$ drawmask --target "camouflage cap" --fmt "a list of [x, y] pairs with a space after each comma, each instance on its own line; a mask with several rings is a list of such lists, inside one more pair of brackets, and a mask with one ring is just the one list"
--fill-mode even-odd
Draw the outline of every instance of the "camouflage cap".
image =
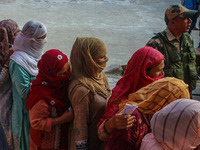
[[197, 10], [190, 10], [181, 5], [171, 5], [166, 9], [165, 13], [165, 17], [164, 19], [167, 24], [168, 24], [169, 21], [174, 18], [178, 16], [186, 18], [190, 18], [194, 15], [199, 13], [198, 12]]

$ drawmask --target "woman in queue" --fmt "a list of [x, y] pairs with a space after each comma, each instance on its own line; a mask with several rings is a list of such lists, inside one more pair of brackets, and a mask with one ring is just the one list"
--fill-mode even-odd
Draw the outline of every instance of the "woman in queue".
[[[132, 113], [134, 114], [123, 115], [118, 111], [122, 108], [119, 108], [119, 104], [125, 102], [128, 98], [129, 95], [146, 86], [150, 87], [153, 85], [147, 86], [150, 84], [164, 77], [163, 67], [164, 69], [164, 57], [159, 51], [147, 46], [141, 48], [135, 52], [129, 61], [125, 72], [123, 76], [117, 83], [115, 87], [112, 91], [112, 94], [108, 102], [105, 114], [101, 120], [98, 125], [98, 129], [99, 137], [102, 141], [107, 141], [106, 150], [125, 149], [139, 149], [141, 141], [145, 134], [149, 133], [149, 127], [147, 118], [143, 116], [143, 113], [137, 109]], [[151, 96], [147, 94], [150, 89], [147, 89], [142, 92], [147, 96], [148, 95], [149, 97], [144, 97], [143, 94], [137, 94], [143, 97], [136, 104], [140, 109], [139, 103], [147, 98], [152, 98], [152, 94]], [[160, 84], [155, 91], [150, 91], [154, 93], [159, 88]], [[116, 138], [115, 136], [116, 134], [121, 135]], [[175, 97], [170, 101], [177, 99]], [[164, 85], [168, 84], [167, 80]], [[187, 89], [187, 85], [183, 87]], [[167, 95], [171, 95], [171, 93], [167, 93]], [[134, 101], [133, 99], [129, 99], [129, 100]], [[152, 115], [146, 115], [150, 117]], [[126, 137], [121, 139], [120, 137]], [[147, 104], [149, 101], [146, 101]], [[169, 88], [168, 86], [165, 88]]]
[[68, 149], [68, 131], [69, 123], [73, 118], [73, 112], [70, 108], [70, 104], [68, 99], [67, 90], [68, 83], [70, 76], [70, 67], [67, 56], [60, 51], [56, 49], [52, 49], [45, 52], [42, 57], [38, 64], [39, 72], [36, 78], [31, 85], [30, 94], [26, 103], [26, 107], [29, 112], [31, 127], [30, 135], [31, 139], [30, 146], [30, 150], [47, 149], [51, 150], [58, 149]]
[[7, 19], [5, 20], [0, 21], [0, 98], [1, 96], [0, 101], [1, 105], [0, 106], [0, 119], [1, 125], [5, 133], [9, 147], [12, 150], [13, 148], [12, 128], [11, 125], [11, 114], [13, 98], [12, 97], [12, 90], [11, 81], [9, 73], [9, 69], [10, 55], [12, 55], [13, 51], [12, 45], [13, 47], [15, 37], [17, 36], [20, 31], [18, 25], [15, 21], [10, 19]]
[[107, 78], [103, 70], [106, 66], [108, 59], [106, 55], [107, 54], [107, 50], [104, 43], [100, 39], [92, 37], [78, 37], [73, 45], [70, 58], [72, 69], [71, 81], [70, 81], [68, 94], [74, 113], [74, 119], [71, 127], [70, 138], [70, 145], [69, 150], [83, 150], [89, 149], [87, 150], [101, 149], [102, 143], [98, 137], [97, 132], [97, 125], [101, 118], [105, 112], [106, 104], [111, 92], [109, 86]]
[[12, 107], [12, 129], [14, 141], [14, 149], [18, 149], [27, 150], [29, 149], [30, 137], [30, 124], [28, 110], [24, 107], [29, 94], [29, 90], [32, 82], [35, 79], [38, 72], [37, 64], [40, 59], [46, 42], [46, 38], [47, 30], [44, 24], [38, 21], [34, 20], [30, 20], [24, 25], [22, 30], [20, 34], [15, 39], [13, 48], [14, 52], [11, 56], [11, 60], [9, 64], [9, 70], [12, 83], [13, 102]]

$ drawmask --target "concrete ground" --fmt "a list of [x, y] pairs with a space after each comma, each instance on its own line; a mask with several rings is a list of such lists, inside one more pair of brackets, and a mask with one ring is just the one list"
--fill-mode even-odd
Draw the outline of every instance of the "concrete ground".
[[192, 92], [193, 94], [193, 99], [199, 100], [200, 102], [200, 80], [197, 80], [197, 85], [196, 89]]

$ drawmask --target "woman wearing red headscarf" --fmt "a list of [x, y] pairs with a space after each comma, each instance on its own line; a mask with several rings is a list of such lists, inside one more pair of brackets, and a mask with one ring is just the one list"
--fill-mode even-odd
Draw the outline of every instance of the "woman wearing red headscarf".
[[70, 105], [67, 97], [67, 85], [69, 80], [70, 74], [70, 69], [67, 56], [62, 53], [61, 51], [53, 49], [46, 52], [42, 57], [38, 64], [39, 72], [36, 78], [33, 82], [30, 90], [30, 94], [28, 99], [26, 103], [26, 107], [29, 111], [30, 120], [31, 126], [30, 137], [31, 135], [30, 150], [55, 149], [67, 149], [68, 145], [67, 142], [68, 122], [73, 119], [73, 112], [69, 109]]
[[[128, 95], [135, 92], [141, 88], [155, 81], [164, 77], [164, 71], [163, 73], [164, 63], [164, 56], [158, 51], [150, 47], [146, 46], [135, 52], [129, 61], [125, 72], [122, 78], [118, 81], [116, 85], [112, 91], [112, 94], [107, 104], [106, 112], [101, 120], [98, 125], [98, 130], [99, 138], [104, 141], [108, 141], [109, 134], [112, 130], [117, 129], [127, 129], [131, 127], [135, 124], [144, 128], [139, 130], [133, 137], [135, 138], [130, 140], [136, 142], [130, 144], [125, 144], [122, 146], [128, 146], [122, 149], [134, 148], [135, 149], [139, 148], [140, 143], [143, 136], [148, 132], [149, 128], [145, 120], [140, 112], [136, 109], [132, 115], [126, 115], [116, 114], [119, 110], [118, 105], [123, 101], [128, 99]], [[107, 149], [117, 149], [121, 149], [117, 143], [111, 148], [107, 145]], [[138, 118], [140, 118], [140, 121], [138, 121]], [[137, 122], [136, 121], [135, 117], [137, 118]]]

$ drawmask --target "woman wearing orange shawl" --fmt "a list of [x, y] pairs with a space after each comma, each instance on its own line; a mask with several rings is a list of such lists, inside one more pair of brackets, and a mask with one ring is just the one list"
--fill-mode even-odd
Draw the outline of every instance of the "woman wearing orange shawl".
[[30, 150], [40, 150], [49, 149], [53, 150], [55, 149], [60, 150], [64, 150], [68, 149], [68, 134], [67, 136], [69, 121], [73, 120], [73, 112], [68, 109], [70, 105], [69, 101], [67, 98], [67, 87], [70, 75], [70, 69], [67, 56], [60, 51], [55, 49], [53, 49], [46, 52], [42, 57], [38, 64], [39, 72], [36, 78], [33, 82], [30, 91], [28, 99], [26, 103], [26, 107], [29, 112], [31, 128], [30, 135], [31, 139], [30, 146]]

